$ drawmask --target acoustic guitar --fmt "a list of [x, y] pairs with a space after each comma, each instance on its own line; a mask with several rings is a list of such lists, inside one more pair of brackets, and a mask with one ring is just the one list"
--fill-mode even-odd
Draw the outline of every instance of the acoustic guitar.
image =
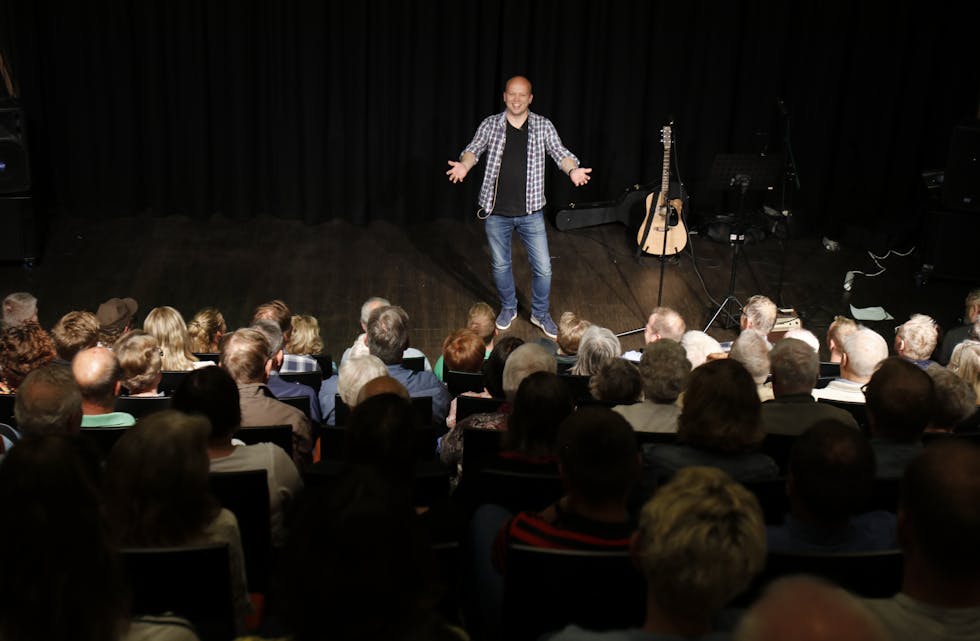
[[649, 194], [646, 199], [646, 213], [637, 233], [637, 244], [644, 253], [655, 255], [670, 255], [678, 253], [684, 249], [687, 243], [687, 232], [681, 216], [683, 204], [681, 199], [668, 199], [670, 164], [670, 150], [672, 142], [671, 126], [667, 125], [661, 129], [664, 151], [661, 188], [660, 193], [654, 192]]

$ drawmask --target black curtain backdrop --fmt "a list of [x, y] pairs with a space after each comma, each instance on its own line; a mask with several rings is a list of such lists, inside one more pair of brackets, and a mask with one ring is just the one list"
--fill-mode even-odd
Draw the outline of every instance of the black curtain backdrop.
[[35, 199], [46, 210], [102, 217], [146, 212], [204, 217], [217, 213], [244, 220], [259, 214], [317, 222], [332, 219], [401, 221], [473, 216], [483, 163], [461, 186], [448, 183], [446, 160], [456, 158], [484, 116], [501, 110], [502, 83], [513, 74], [525, 74], [535, 83], [532, 109], [553, 119], [564, 141], [594, 172], [590, 185], [577, 191], [552, 166], [548, 190], [551, 205], [612, 198], [634, 183], [658, 182], [663, 151], [658, 130], [673, 116], [678, 168], [697, 204], [718, 196], [705, 186], [713, 158], [718, 153], [782, 152], [783, 121], [776, 103], [781, 99], [791, 117], [793, 147], [803, 187], [793, 203], [819, 229], [845, 220], [880, 226], [919, 215], [920, 171], [944, 166], [952, 126], [976, 115], [980, 69], [976, 31], [965, 14], [943, 3], [778, 2], [534, 0], [306, 2], [298, 0], [115, 0], [71, 2], [0, 0], [0, 44], [17, 81], [30, 127]]

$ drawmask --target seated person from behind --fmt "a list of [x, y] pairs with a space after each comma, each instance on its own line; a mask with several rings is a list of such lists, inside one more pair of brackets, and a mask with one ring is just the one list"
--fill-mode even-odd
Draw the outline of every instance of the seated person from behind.
[[758, 333], [768, 342], [768, 336], [774, 328], [778, 313], [777, 305], [770, 299], [763, 295], [754, 295], [748, 299], [742, 310], [740, 321], [741, 330], [751, 329]]
[[568, 416], [559, 426], [558, 443], [559, 471], [567, 492], [560, 500], [540, 512], [520, 512], [508, 521], [497, 536], [494, 553], [494, 566], [503, 571], [508, 544], [519, 544], [560, 549], [627, 551], [634, 524], [627, 511], [627, 496], [640, 476], [640, 464], [636, 441], [629, 424], [606, 408], [586, 407]]
[[867, 384], [879, 363], [888, 357], [888, 347], [885, 339], [869, 328], [860, 327], [844, 340], [842, 359], [840, 363], [840, 377], [831, 381], [823, 388], [813, 390], [813, 396], [818, 400], [824, 399], [855, 403], [865, 403], [865, 395], [861, 388]]
[[931, 356], [937, 346], [939, 335], [938, 327], [931, 317], [921, 314], [913, 314], [910, 319], [897, 328], [894, 342], [895, 354], [915, 364], [923, 370], [932, 364]]
[[[283, 300], [276, 299], [260, 305], [256, 308], [253, 314], [252, 324], [259, 320], [270, 320], [276, 323], [279, 327], [284, 345], [290, 343], [292, 332], [292, 314], [290, 309]], [[283, 373], [295, 373], [320, 371], [319, 363], [309, 355], [285, 353], [282, 364], [279, 370]], [[328, 377], [330, 372], [323, 374]]]
[[766, 433], [798, 435], [820, 420], [831, 419], [847, 424], [857, 431], [858, 424], [850, 412], [826, 403], [819, 403], [814, 400], [812, 392], [819, 375], [819, 363], [817, 355], [810, 346], [796, 339], [784, 337], [775, 344], [769, 355], [774, 399], [763, 403], [761, 409], [762, 422]]
[[647, 587], [646, 617], [642, 629], [601, 632], [590, 632], [573, 625], [547, 638], [551, 641], [619, 641], [698, 638], [714, 638], [712, 620], [730, 600], [743, 591], [763, 568], [766, 557], [765, 533], [762, 512], [755, 497], [721, 470], [702, 467], [690, 467], [682, 470], [667, 484], [659, 489], [642, 509], [637, 530], [631, 540], [631, 553], [645, 576]]
[[890, 599], [869, 599], [864, 601], [889, 631], [894, 641], [920, 641], [926, 639], [959, 640], [976, 639], [980, 630], [980, 537], [980, 478], [980, 450], [975, 445], [955, 439], [945, 439], [928, 447], [906, 468], [898, 515], [898, 537], [903, 553], [903, 574], [901, 591]]
[[268, 388], [277, 399], [296, 397], [304, 397], [308, 400], [310, 421], [314, 424], [320, 424], [322, 420], [321, 408], [317, 392], [311, 387], [296, 381], [290, 381], [280, 377], [280, 370], [282, 366], [285, 353], [283, 347], [283, 336], [277, 324], [271, 320], [261, 319], [255, 321], [251, 327], [263, 334], [270, 345], [272, 355], [272, 364], [266, 384]]
[[[344, 351], [341, 362], [345, 362], [349, 358], [370, 353], [367, 343], [367, 326], [372, 312], [381, 307], [392, 306], [387, 299], [380, 297], [371, 297], [362, 304], [360, 311], [360, 326], [363, 333], [359, 335], [351, 346]], [[427, 357], [418, 349], [411, 347], [407, 347], [402, 354], [403, 359], [422, 357], [425, 371], [432, 371], [432, 367]]]
[[83, 350], [77, 354], [72, 363], [72, 373], [81, 391], [83, 416], [80, 427], [127, 427], [135, 424], [135, 418], [127, 413], [114, 411], [115, 400], [119, 396], [122, 385], [122, 371], [117, 358], [109, 348], [99, 346]]
[[955, 373], [944, 367], [934, 363], [924, 371], [933, 379], [935, 397], [934, 412], [929, 424], [925, 432], [950, 433], [960, 424], [975, 414], [977, 410], [977, 395], [974, 387]]
[[[488, 355], [485, 350], [485, 345], [482, 339], [474, 332], [468, 329], [462, 329], [454, 332], [448, 336], [443, 345], [443, 353], [437, 364], [437, 372], [440, 368], [439, 364], [443, 364], [447, 371], [452, 371], [472, 373], [482, 373]], [[457, 400], [453, 397], [446, 422], [447, 428], [452, 429], [456, 423], [456, 416]], [[460, 394], [473, 397], [491, 398], [491, 394], [484, 388], [481, 392], [467, 391]]]
[[768, 456], [757, 451], [765, 435], [760, 422], [761, 405], [752, 378], [740, 363], [731, 358], [711, 361], [692, 371], [678, 423], [678, 438], [676, 444], [648, 444], [645, 449], [648, 482], [655, 484], [689, 465], [719, 466], [739, 482], [777, 478], [779, 470], [775, 462]]
[[[351, 411], [358, 403], [358, 397], [365, 384], [377, 378], [388, 376], [388, 370], [384, 363], [374, 355], [366, 354], [367, 355], [353, 357], [342, 363], [338, 374], [337, 393]], [[331, 403], [331, 411], [333, 411], [333, 403]]]
[[113, 346], [113, 351], [118, 359], [122, 372], [122, 385], [131, 397], [136, 396], [143, 396], [154, 397], [163, 395], [157, 389], [162, 379], [162, 362], [160, 346], [156, 339], [151, 335], [141, 330], [134, 330], [123, 335]]
[[55, 363], [48, 363], [31, 372], [21, 385], [15, 399], [14, 414], [20, 433], [25, 437], [30, 435], [75, 434], [80, 430], [82, 419], [82, 396], [78, 385], [68, 368]]
[[152, 309], [147, 315], [143, 325], [144, 331], [157, 339], [161, 349], [163, 371], [187, 371], [201, 367], [212, 366], [213, 362], [200, 360], [192, 353], [191, 340], [185, 323], [179, 312], [174, 307], [165, 306]]
[[932, 379], [914, 363], [899, 357], [891, 357], [882, 362], [866, 387], [867, 411], [871, 435], [871, 445], [875, 452], [878, 478], [900, 478], [907, 464], [922, 451], [921, 437], [933, 416], [935, 401]]
[[740, 362], [746, 369], [752, 377], [756, 385], [757, 392], [761, 401], [771, 400], [773, 396], [772, 386], [768, 381], [770, 373], [770, 358], [769, 351], [772, 347], [763, 335], [755, 331], [742, 331], [732, 344], [729, 354], [729, 358]]
[[187, 326], [189, 336], [191, 340], [191, 348], [193, 353], [218, 353], [220, 349], [220, 341], [227, 331], [227, 325], [220, 311], [213, 307], [206, 307], [197, 312]]
[[687, 384], [691, 373], [691, 364], [683, 347], [677, 342], [671, 339], [661, 339], [647, 345], [640, 360], [639, 369], [642, 382], [643, 402], [630, 405], [615, 406], [614, 411], [626, 418], [635, 431], [645, 432], [677, 433], [677, 420], [681, 412], [677, 400]]
[[[287, 354], [314, 357], [323, 353], [324, 347], [324, 342], [320, 334], [320, 329], [318, 319], [311, 315], [293, 315], [290, 320], [291, 326], [291, 334], [288, 343], [284, 346]], [[324, 372], [325, 377], [331, 375], [333, 371]]]
[[97, 346], [99, 339], [99, 321], [92, 312], [82, 311], [72, 311], [64, 315], [52, 328], [50, 334], [55, 346], [59, 361], [63, 364], [69, 365], [76, 354], [81, 350]]
[[611, 359], [620, 357], [622, 353], [620, 341], [610, 329], [593, 325], [585, 330], [580, 341], [576, 363], [568, 373], [575, 376], [591, 376], [597, 372], [603, 363]]
[[859, 325], [853, 320], [847, 317], [837, 316], [828, 327], [826, 340], [830, 363], [840, 363], [843, 357], [843, 346], [846, 339], [858, 329]]
[[211, 367], [191, 372], [174, 392], [172, 407], [186, 414], [199, 414], [208, 418], [211, 425], [207, 448], [211, 472], [233, 472], [266, 469], [270, 507], [271, 540], [274, 546], [281, 546], [284, 539], [283, 515], [290, 502], [303, 488], [302, 480], [294, 462], [282, 448], [271, 443], [260, 443], [252, 445], [233, 445], [232, 438], [241, 425], [241, 414], [238, 387], [225, 369]]
[[54, 345], [49, 335], [35, 322], [30, 321], [8, 327], [0, 332], [0, 393], [8, 394], [15, 393], [17, 388], [31, 371], [55, 359], [56, 355]]
[[579, 318], [574, 312], [567, 311], [562, 313], [557, 324], [558, 329], [556, 341], [557, 350], [555, 356], [560, 372], [570, 370], [577, 363], [578, 352], [582, 337], [587, 329], [593, 325], [587, 320]]
[[631, 362], [621, 358], [607, 360], [590, 379], [588, 388], [592, 398], [609, 406], [618, 405], [625, 406], [636, 403], [641, 399], [643, 382], [637, 366]]
[[718, 341], [704, 332], [699, 330], [692, 330], [685, 333], [680, 341], [685, 350], [687, 357], [690, 362], [693, 369], [699, 367], [709, 360], [709, 356], [725, 357], [724, 349]]
[[[672, 308], [660, 306], [653, 309], [644, 328], [644, 341], [647, 346], [661, 339], [668, 339], [680, 342], [686, 331], [686, 324], [682, 316]], [[642, 350], [631, 350], [622, 356], [628, 360], [635, 362], [640, 362]]]
[[[496, 314], [488, 304], [483, 302], [477, 302], [469, 309], [467, 317], [467, 324], [465, 328], [479, 337], [483, 345], [484, 360], [490, 356], [494, 346], [494, 342], [498, 332], [495, 325]], [[445, 366], [443, 353], [436, 362], [433, 372], [441, 381], [445, 381]], [[443, 345], [443, 351], [445, 353], [446, 344], [450, 340], [448, 336]], [[474, 371], [472, 370], [459, 370], [463, 371]], [[457, 334], [455, 332], [449, 336]]]
[[792, 449], [786, 486], [791, 508], [784, 525], [766, 527], [769, 549], [798, 552], [857, 552], [896, 549], [895, 515], [882, 511], [860, 513], [872, 495], [875, 470], [874, 454], [865, 436], [851, 426], [832, 420], [823, 420], [813, 425], [797, 438]]

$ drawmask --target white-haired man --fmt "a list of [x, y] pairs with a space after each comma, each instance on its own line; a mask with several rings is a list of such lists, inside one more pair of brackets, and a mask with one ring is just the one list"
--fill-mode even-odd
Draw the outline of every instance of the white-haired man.
[[[381, 297], [372, 296], [363, 303], [360, 309], [360, 325], [363, 331], [355, 340], [351, 347], [347, 348], [342, 355], [341, 364], [345, 362], [352, 357], [369, 355], [370, 351], [367, 345], [367, 326], [371, 313], [376, 309], [392, 305], [389, 300]], [[425, 371], [431, 371], [432, 369], [429, 359], [418, 349], [411, 347], [407, 347], [402, 355], [402, 359], [422, 357]]]
[[858, 403], [865, 403], [865, 395], [861, 388], [869, 382], [878, 364], [888, 357], [888, 346], [884, 338], [869, 328], [861, 327], [845, 339], [842, 358], [840, 365], [841, 375], [828, 383], [826, 387], [813, 390], [813, 397], [818, 400], [824, 399]]
[[908, 321], [897, 327], [894, 345], [896, 354], [924, 369], [933, 363], [931, 356], [937, 345], [939, 334], [937, 325], [932, 317], [922, 314], [913, 314]]

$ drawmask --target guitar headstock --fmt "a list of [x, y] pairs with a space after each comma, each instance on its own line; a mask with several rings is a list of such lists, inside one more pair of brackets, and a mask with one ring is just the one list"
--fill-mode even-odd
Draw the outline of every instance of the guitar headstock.
[[671, 145], [672, 141], [672, 129], [671, 125], [666, 125], [661, 128], [661, 142], [664, 144], [665, 148], [669, 149]]

